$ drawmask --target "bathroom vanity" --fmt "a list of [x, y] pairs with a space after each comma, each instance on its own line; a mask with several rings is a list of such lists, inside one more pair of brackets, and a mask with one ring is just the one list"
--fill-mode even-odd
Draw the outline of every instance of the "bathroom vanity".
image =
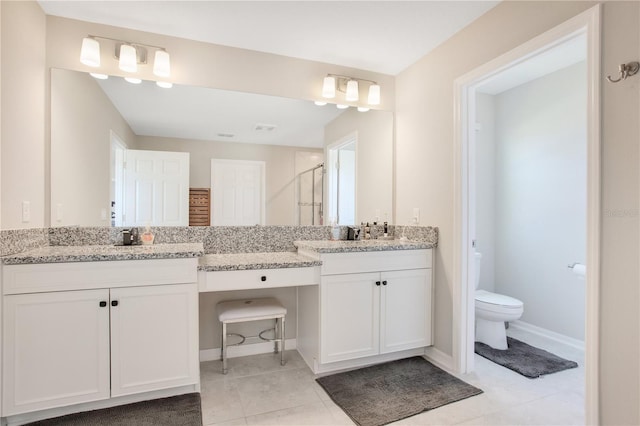
[[[202, 244], [172, 244], [133, 247], [93, 246], [71, 247], [46, 247], [3, 259], [2, 274], [3, 322], [2, 351], [2, 417], [14, 416], [13, 421], [19, 421], [20, 414], [74, 405], [72, 412], [198, 390], [199, 383], [197, 257], [203, 254]], [[66, 411], [45, 411], [47, 418]]]
[[314, 373], [321, 373], [423, 354], [425, 347], [432, 344], [433, 327], [432, 318], [433, 289], [432, 280], [432, 250], [428, 244], [413, 242], [371, 240], [367, 241], [295, 241], [299, 253], [321, 260], [320, 284], [316, 287], [298, 288], [298, 351]]
[[47, 246], [2, 258], [2, 417], [11, 424], [199, 390], [199, 293], [219, 292], [220, 297], [234, 297], [226, 292], [239, 290], [276, 291], [288, 287], [294, 296], [291, 322], [297, 320], [296, 344], [298, 351], [315, 374], [422, 354], [432, 343], [432, 253], [435, 243], [391, 240], [349, 241], [295, 241], [298, 252], [204, 254], [203, 244], [157, 244], [150, 246]]

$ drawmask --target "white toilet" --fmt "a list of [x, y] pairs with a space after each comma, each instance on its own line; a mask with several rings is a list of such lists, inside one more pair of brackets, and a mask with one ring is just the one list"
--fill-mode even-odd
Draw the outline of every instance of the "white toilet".
[[483, 290], [478, 290], [480, 273], [481, 253], [476, 252], [475, 255], [475, 320], [476, 327], [475, 332], [475, 341], [485, 343], [493, 348], [503, 350], [507, 349], [505, 322], [514, 321], [520, 318], [523, 313], [523, 302], [515, 298]]

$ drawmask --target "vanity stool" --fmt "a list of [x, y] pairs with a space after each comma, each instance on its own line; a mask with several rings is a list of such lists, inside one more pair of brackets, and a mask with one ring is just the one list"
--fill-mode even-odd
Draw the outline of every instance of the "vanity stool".
[[[223, 362], [223, 374], [227, 374], [227, 324], [270, 319], [275, 319], [274, 332], [274, 339], [264, 338], [262, 334], [272, 329], [265, 330], [259, 333], [258, 337], [263, 340], [270, 341], [274, 341], [274, 353], [278, 353], [278, 343], [280, 343], [281, 365], [285, 365], [284, 357], [285, 343], [285, 321], [286, 309], [276, 298], [258, 298], [260, 299], [237, 300], [222, 302], [218, 303], [216, 307], [219, 321], [222, 323], [222, 337], [221, 358]], [[243, 344], [246, 337], [233, 332], [228, 335], [236, 335], [242, 338], [241, 342], [231, 345], [234, 346]]]

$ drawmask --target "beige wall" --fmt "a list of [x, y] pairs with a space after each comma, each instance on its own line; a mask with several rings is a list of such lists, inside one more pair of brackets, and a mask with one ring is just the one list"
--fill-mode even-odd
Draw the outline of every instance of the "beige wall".
[[351, 108], [339, 116], [325, 127], [325, 150], [328, 145], [338, 141], [356, 131], [357, 133], [356, 172], [356, 223], [365, 222], [373, 222], [377, 212], [379, 212], [379, 220], [384, 221], [386, 214], [389, 220], [393, 224], [393, 116], [391, 112], [373, 110], [363, 113]]
[[265, 187], [266, 209], [265, 224], [270, 225], [295, 225], [297, 208], [295, 197], [296, 186], [295, 173], [295, 153], [298, 151], [323, 152], [318, 150], [296, 147], [212, 141], [190, 140], [141, 136], [138, 140], [138, 149], [166, 151], [190, 152], [190, 187], [211, 188], [211, 159], [225, 159], [238, 160], [265, 161]]
[[[397, 213], [400, 218], [408, 215], [413, 207], [420, 207], [423, 222], [440, 227], [440, 238], [435, 260], [435, 346], [449, 355], [452, 349], [452, 336], [453, 186], [453, 81], [462, 75], [587, 9], [595, 3], [577, 2], [503, 2], [403, 72], [396, 78]], [[638, 151], [639, 130], [638, 79], [615, 85], [603, 83], [603, 215], [602, 242], [600, 402], [602, 424], [639, 424], [640, 418], [637, 402], [640, 398], [639, 385], [639, 348], [638, 283], [640, 279], [638, 268], [638, 196], [639, 192]], [[639, 56], [639, 2], [611, 2], [603, 4], [603, 73], [614, 73], [618, 64]], [[610, 212], [628, 211], [618, 217]]]
[[[51, 226], [110, 226], [110, 140], [112, 131], [131, 148], [135, 148], [135, 134], [96, 82], [94, 78], [85, 73], [56, 69], [51, 69]], [[101, 218], [103, 208], [107, 215], [105, 219]], [[59, 208], [62, 212], [60, 221], [58, 214]]]
[[[4, 1], [0, 3], [1, 12], [1, 44], [2, 60], [1, 81], [2, 89], [1, 107], [2, 113], [1, 142], [1, 183], [2, 203], [1, 207], [2, 229], [36, 228], [45, 226], [48, 214], [45, 210], [45, 88], [46, 76], [45, 72], [46, 18], [38, 4], [34, 2], [10, 2]], [[22, 222], [22, 201], [29, 201], [31, 218], [29, 222]]]

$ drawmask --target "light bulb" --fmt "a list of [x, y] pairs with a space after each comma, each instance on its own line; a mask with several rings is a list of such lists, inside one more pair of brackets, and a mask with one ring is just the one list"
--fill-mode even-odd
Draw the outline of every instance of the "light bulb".
[[335, 83], [335, 78], [331, 76], [326, 76], [323, 81], [323, 85], [322, 96], [325, 98], [334, 98], [335, 96], [335, 88], [336, 90]]
[[88, 66], [95, 67], [100, 67], [100, 47], [99, 43], [96, 39], [87, 37], [83, 39], [81, 50], [80, 62]]
[[157, 50], [155, 53], [153, 72], [156, 75], [162, 77], [170, 77], [170, 57], [169, 53], [163, 50]]
[[368, 102], [369, 105], [379, 105], [380, 103], [380, 86], [376, 84], [374, 84], [369, 87]]
[[135, 47], [128, 45], [124, 44], [120, 46], [120, 50], [119, 67], [122, 71], [133, 73], [137, 71], [137, 56]]

